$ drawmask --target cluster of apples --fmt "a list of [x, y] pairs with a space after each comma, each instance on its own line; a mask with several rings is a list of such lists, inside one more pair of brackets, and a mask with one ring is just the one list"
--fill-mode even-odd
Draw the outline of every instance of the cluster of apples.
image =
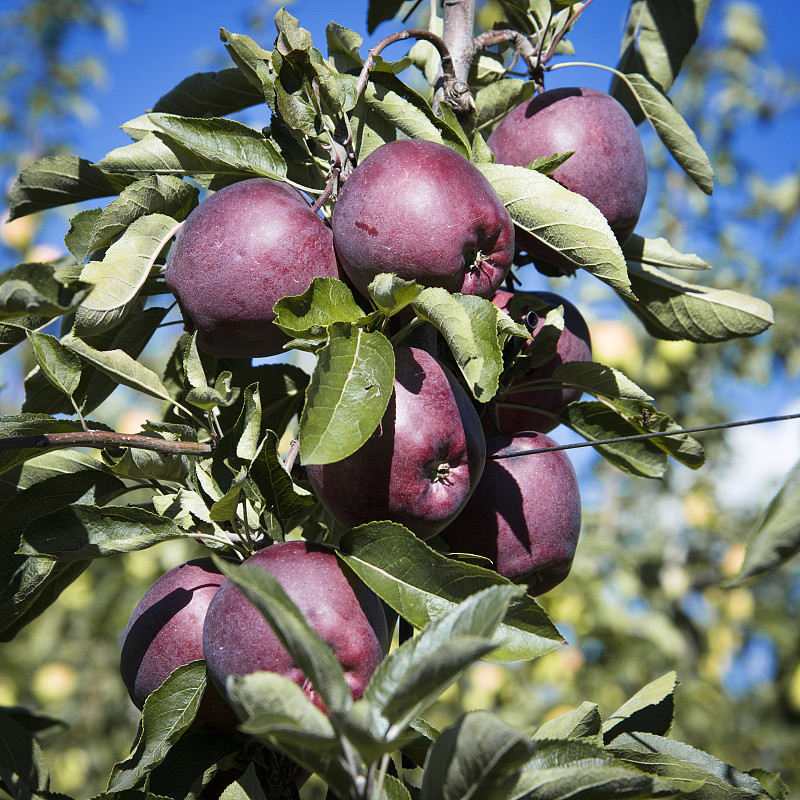
[[[339, 278], [364, 295], [376, 274], [392, 273], [420, 284], [488, 298], [504, 311], [514, 308], [514, 294], [501, 288], [519, 250], [564, 271], [573, 267], [515, 226], [491, 184], [472, 163], [444, 145], [418, 140], [399, 140], [377, 147], [350, 175], [336, 200], [330, 228], [292, 186], [265, 178], [245, 180], [215, 192], [190, 214], [178, 235], [167, 264], [165, 280], [180, 302], [187, 329], [197, 332], [197, 345], [212, 355], [256, 358], [279, 353], [288, 339], [274, 323], [273, 305], [283, 296], [301, 294], [316, 276]], [[439, 535], [452, 551], [487, 557], [502, 576], [525, 584], [534, 596], [560, 583], [570, 570], [580, 530], [581, 510], [577, 477], [564, 451], [513, 455], [556, 445], [547, 435], [556, 424], [555, 414], [581, 392], [557, 385], [536, 391], [530, 382], [546, 383], [558, 363], [592, 359], [588, 327], [574, 304], [549, 292], [533, 293], [540, 308], [563, 307], [565, 323], [553, 359], [500, 386], [495, 420], [483, 419], [458, 379], [427, 350], [397, 345], [393, 396], [377, 429], [359, 450], [335, 464], [306, 466], [307, 477], [323, 505], [346, 528], [378, 519], [402, 523], [423, 540]], [[171, 569], [140, 602], [125, 633], [121, 673], [137, 706], [179, 665], [204, 656], [214, 685], [203, 702], [204, 716], [222, 726], [227, 676], [271, 669], [292, 678], [320, 703], [260, 614], [207, 558]], [[603, 212], [621, 243], [631, 235], [643, 203], [648, 172], [643, 149], [631, 117], [611, 96], [584, 88], [547, 91], [512, 111], [487, 140], [498, 162], [521, 166], [557, 152], [575, 151], [550, 177], [586, 197]], [[387, 649], [386, 621], [379, 600], [341, 565], [332, 549], [303, 542], [284, 542], [255, 553], [248, 561], [272, 572], [343, 663], [356, 699]], [[544, 321], [542, 313], [522, 351], [530, 348]]]

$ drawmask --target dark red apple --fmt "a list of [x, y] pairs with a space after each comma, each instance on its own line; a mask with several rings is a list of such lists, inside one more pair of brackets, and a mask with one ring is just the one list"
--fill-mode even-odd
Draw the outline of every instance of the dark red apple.
[[577, 477], [565, 452], [559, 451], [497, 459], [493, 456], [555, 446], [553, 439], [538, 433], [525, 433], [510, 437], [487, 439], [487, 460], [481, 481], [464, 510], [441, 535], [452, 551], [470, 553], [491, 559], [497, 572], [512, 581], [527, 584], [529, 593], [535, 596], [548, 591], [565, 579], [571, 567], [581, 527], [581, 505]]
[[[139, 602], [130, 619], [123, 635], [120, 664], [121, 675], [131, 698], [137, 708], [142, 709], [148, 696], [160, 686], [173, 670], [192, 661], [203, 658], [202, 634], [206, 610], [225, 578], [209, 558], [199, 558], [174, 567], [157, 580]], [[218, 693], [213, 685], [208, 684], [193, 724], [193, 730], [231, 731], [237, 723], [233, 711]]]
[[514, 251], [514, 227], [506, 208], [488, 181], [471, 162], [446, 146], [425, 140], [398, 140], [381, 145], [362, 161], [345, 183], [335, 204], [332, 222], [335, 247], [343, 268], [358, 290], [366, 295], [369, 283], [379, 273], [393, 273], [406, 280], [416, 280], [420, 285], [442, 287], [452, 292], [489, 297], [501, 284], [512, 263]]
[[424, 539], [438, 533], [459, 513], [476, 485], [483, 467], [485, 442], [480, 420], [466, 392], [449, 371], [428, 352], [417, 348], [399, 347], [395, 349], [396, 371], [393, 396], [377, 429], [364, 445], [351, 455], [335, 463], [307, 466], [306, 470], [313, 488], [325, 507], [344, 526], [351, 527], [371, 521], [388, 520], [402, 524]]
[[[557, 342], [555, 356], [545, 363], [532, 369], [522, 376], [501, 385], [494, 401], [500, 433], [507, 436], [522, 431], [549, 432], [559, 424], [558, 420], [541, 411], [557, 414], [569, 403], [580, 399], [583, 390], [571, 387], [538, 388], [534, 381], [548, 383], [556, 367], [570, 361], [591, 361], [592, 353], [590, 333], [584, 318], [574, 305], [559, 295], [549, 292], [525, 292], [524, 296], [535, 302], [521, 303], [515, 302], [515, 294], [501, 290], [492, 299], [493, 303], [510, 314], [517, 321], [521, 321], [531, 309], [538, 314], [539, 320], [532, 332], [532, 338], [526, 341], [521, 350], [523, 355], [531, 350], [533, 341], [544, 325], [547, 311], [563, 305], [564, 315], [564, 326]], [[484, 415], [484, 427], [490, 434], [494, 433], [488, 420], [488, 415]]]
[[340, 278], [331, 231], [299, 192], [289, 185], [266, 178], [253, 178], [230, 185], [212, 194], [194, 209], [183, 224], [168, 258], [165, 275], [167, 285], [179, 300], [188, 332], [197, 331], [197, 346], [211, 355], [231, 357], [260, 357], [278, 354], [288, 338], [274, 323], [273, 305], [283, 296], [303, 294], [315, 276]]
[[[550, 173], [550, 177], [568, 189], [585, 197], [602, 212], [620, 243], [624, 244], [632, 234], [639, 217], [646, 196], [648, 174], [645, 152], [634, 122], [621, 104], [607, 93], [587, 88], [561, 88], [544, 92], [516, 107], [500, 122], [487, 141], [498, 163], [524, 167], [538, 158], [573, 151], [573, 155], [563, 164]], [[575, 270], [575, 264], [544, 245], [528, 233], [517, 229], [517, 249], [525, 251], [533, 258], [544, 260], [571, 272]]]
[[[370, 677], [388, 649], [388, 636], [385, 617], [380, 601], [362, 582], [344, 567], [331, 548], [303, 541], [290, 541], [271, 545], [249, 557], [244, 563], [264, 569], [275, 577], [317, 633], [330, 645], [343, 668], [354, 699], [360, 698]], [[293, 680], [320, 709], [325, 710], [322, 702], [303, 673], [295, 664], [264, 617], [232, 582], [226, 580], [208, 607], [203, 634], [203, 647], [209, 672], [220, 691], [225, 692], [227, 678], [232, 675], [247, 675], [257, 671], [275, 672]]]

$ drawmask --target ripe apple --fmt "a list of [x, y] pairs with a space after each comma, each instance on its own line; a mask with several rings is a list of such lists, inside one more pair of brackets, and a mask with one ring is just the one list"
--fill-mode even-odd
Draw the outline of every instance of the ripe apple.
[[[585, 197], [602, 212], [622, 246], [633, 232], [645, 199], [648, 178], [645, 152], [633, 120], [619, 102], [604, 92], [586, 88], [560, 88], [544, 92], [516, 107], [500, 122], [487, 141], [498, 163], [525, 167], [537, 158], [573, 151], [573, 155], [563, 164], [550, 173], [550, 177], [568, 189]], [[524, 231], [517, 229], [517, 247], [536, 259], [551, 263], [568, 272], [575, 272], [574, 264]]]
[[476, 485], [483, 467], [485, 442], [480, 420], [466, 392], [447, 369], [425, 350], [409, 347], [397, 347], [395, 351], [396, 367], [393, 396], [379, 425], [367, 442], [353, 454], [335, 463], [306, 466], [308, 477], [317, 496], [336, 520], [347, 527], [378, 520], [390, 520], [404, 525], [424, 540], [441, 530], [458, 514]]
[[366, 296], [369, 283], [378, 273], [393, 273], [406, 280], [416, 280], [420, 285], [442, 287], [452, 292], [489, 297], [501, 284], [512, 263], [514, 251], [514, 227], [506, 208], [486, 178], [465, 158], [444, 145], [424, 140], [399, 140], [386, 143], [375, 150], [355, 169], [342, 188], [334, 208], [332, 223], [335, 247], [342, 266], [354, 285]]
[[515, 582], [528, 584], [528, 593], [535, 596], [545, 593], [564, 580], [570, 571], [579, 535], [581, 522], [581, 505], [577, 477], [565, 452], [559, 451], [497, 459], [493, 456], [555, 446], [553, 439], [539, 433], [530, 432], [508, 437], [487, 439], [487, 460], [483, 475], [472, 497], [458, 518], [440, 534], [452, 551], [476, 554], [490, 559], [499, 574]]
[[304, 293], [315, 276], [340, 278], [331, 231], [299, 192], [289, 185], [266, 178], [253, 178], [230, 185], [210, 195], [191, 212], [179, 232], [168, 259], [165, 275], [167, 285], [178, 299], [188, 332], [197, 331], [197, 346], [211, 355], [233, 357], [260, 357], [278, 354], [288, 338], [274, 323], [273, 305], [282, 297]]
[[[303, 541], [289, 541], [270, 545], [251, 556], [243, 563], [267, 570], [275, 577], [315, 630], [332, 648], [343, 668], [354, 699], [360, 698], [368, 680], [388, 649], [388, 635], [385, 617], [380, 601], [363, 583], [343, 566], [331, 548]], [[225, 692], [227, 678], [232, 675], [247, 675], [257, 671], [276, 672], [296, 682], [317, 707], [325, 711], [324, 705], [305, 676], [295, 664], [264, 617], [232, 582], [226, 581], [212, 600], [207, 611], [203, 634], [203, 647], [209, 673], [221, 692]]]
[[[210, 558], [199, 558], [174, 567], [159, 578], [142, 598], [133, 612], [123, 635], [120, 664], [121, 677], [135, 706], [141, 710], [148, 696], [161, 685], [173, 670], [192, 661], [203, 658], [202, 634], [205, 615], [208, 607], [224, 579]], [[208, 683], [193, 725], [193, 730], [208, 730], [231, 731], [237, 723], [233, 710], [220, 696], [214, 686]]]
[[[548, 361], [509, 382], [502, 383], [495, 399], [495, 404], [500, 433], [509, 435], [522, 431], [549, 432], [560, 423], [541, 411], [558, 414], [568, 403], [581, 399], [582, 390], [572, 387], [538, 388], [532, 381], [548, 381], [558, 365], [571, 361], [592, 361], [591, 334], [583, 317], [574, 304], [552, 292], [527, 292], [523, 295], [535, 302], [523, 304], [515, 302], [515, 294], [501, 290], [491, 299], [493, 303], [520, 322], [531, 309], [539, 314], [539, 320], [532, 332], [532, 338], [526, 341], [521, 348], [522, 355], [530, 351], [535, 338], [544, 326], [546, 314], [550, 309], [563, 305], [564, 313], [564, 326], [556, 345], [556, 355]], [[495, 433], [484, 414], [484, 427], [490, 433]]]

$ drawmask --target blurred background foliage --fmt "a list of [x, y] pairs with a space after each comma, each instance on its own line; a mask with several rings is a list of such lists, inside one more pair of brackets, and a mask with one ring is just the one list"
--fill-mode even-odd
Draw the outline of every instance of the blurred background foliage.
[[[724, 584], [739, 570], [747, 540], [764, 505], [781, 485], [773, 471], [763, 475], [764, 451], [778, 442], [772, 462], [800, 457], [800, 430], [796, 422], [754, 428], [749, 438], [718, 432], [703, 435], [709, 463], [696, 473], [674, 467], [662, 482], [631, 478], [590, 455], [577, 460], [584, 490], [583, 535], [570, 578], [541, 600], [569, 644], [538, 661], [506, 667], [480, 663], [443, 697], [429, 719], [437, 727], [452, 723], [464, 709], [490, 708], [514, 725], [531, 729], [588, 699], [606, 716], [643, 685], [672, 669], [680, 678], [674, 736], [741, 768], [779, 770], [793, 791], [800, 793], [800, 644], [796, 622], [800, 607], [800, 564], [795, 560], [768, 577], [731, 589]], [[714, 198], [704, 197], [644, 130], [652, 174], [643, 232], [699, 254], [716, 267], [712, 274], [690, 277], [763, 297], [774, 304], [777, 324], [765, 336], [713, 346], [655, 341], [591, 279], [553, 279], [550, 286], [578, 303], [591, 325], [597, 360], [619, 368], [655, 396], [660, 408], [689, 426], [800, 410], [786, 401], [800, 384], [800, 248], [800, 164], [788, 164], [785, 174], [766, 174], [753, 142], [776, 140], [796, 125], [800, 96], [797, 65], [775, 59], [763, 14], [770, 5], [713, 0], [703, 33], [671, 95], [713, 159], [718, 181]], [[199, 552], [195, 543], [174, 542], [121, 558], [96, 561], [45, 614], [0, 648], [0, 706], [24, 706], [46, 717], [42, 743], [52, 771], [52, 790], [87, 798], [103, 790], [111, 766], [127, 754], [139, 719], [118, 676], [119, 637], [138, 599], [162, 572]], [[104, 68], [95, 58], [70, 56], [69, 39], [79, 29], [93, 29], [95, 37], [124, 37], [125, 0], [38, 0], [14, 5], [0, 14], [0, 170], [9, 177], [32, 159], [70, 148], [70, 131], [92, 116], [84, 89], [103, 80]], [[42, 219], [33, 217], [0, 227], [2, 268], [63, 253], [43, 237]], [[122, 430], [132, 430], [159, 410], [118, 390], [94, 416]], [[32, 366], [26, 347], [16, 349], [17, 373], [4, 356], [0, 413], [18, 413], [20, 387], [12, 384]], [[249, 34], [268, 42], [271, 12], [251, 18]], [[540, 287], [547, 281], [530, 267], [522, 279]], [[754, 489], [737, 496], [736, 485]]]

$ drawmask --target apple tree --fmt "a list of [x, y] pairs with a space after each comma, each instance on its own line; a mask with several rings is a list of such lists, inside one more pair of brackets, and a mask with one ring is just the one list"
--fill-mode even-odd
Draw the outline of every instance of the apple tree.
[[[69, 258], [20, 264], [0, 276], [1, 349], [29, 348], [37, 366], [26, 376], [23, 408], [0, 419], [2, 585], [0, 640], [10, 642], [34, 619], [55, 613], [61, 594], [100, 559], [126, 560], [169, 542], [190, 546], [194, 558], [165, 571], [130, 616], [121, 655], [122, 678], [142, 716], [130, 754], [112, 766], [103, 798], [292, 798], [327, 791], [330, 798], [786, 797], [780, 777], [762, 769], [747, 773], [671, 736], [677, 678], [668, 668], [606, 716], [590, 698], [555, 718], [512, 726], [490, 711], [468, 711], [438, 730], [427, 715], [442, 694], [476, 663], [531, 662], [563, 645], [564, 637], [535, 597], [568, 580], [581, 524], [579, 485], [567, 453], [547, 434], [562, 423], [618, 470], [645, 479], [704, 464], [703, 446], [653, 395], [621, 370], [592, 359], [590, 338], [578, 307], [558, 294], [518, 290], [521, 282], [586, 272], [657, 340], [710, 345], [757, 336], [774, 322], [769, 303], [724, 285], [692, 282], [685, 273], [710, 266], [667, 241], [634, 232], [647, 189], [647, 164], [636, 125], [651, 127], [674, 162], [706, 196], [714, 190], [712, 163], [668, 94], [703, 25], [706, 2], [685, 3], [689, 15], [665, 24], [655, 4], [633, 0], [617, 65], [596, 64], [610, 73], [610, 91], [547, 89], [548, 73], [572, 67], [570, 32], [602, 10], [594, 5], [502, 0], [486, 30], [475, 31], [475, 3], [454, 0], [422, 28], [399, 29], [363, 54], [363, 36], [332, 21], [321, 46], [285, 8], [276, 12], [271, 42], [221, 29], [230, 67], [189, 76], [123, 128], [132, 141], [95, 162], [74, 155], [47, 156], [21, 171], [10, 195], [11, 219], [82, 202], [65, 235]], [[37, 734], [47, 722], [31, 711], [0, 708], [0, 791], [13, 798], [55, 798]], [[157, 401], [162, 413], [131, 435], [91, 416], [119, 385]], [[143, 350], [171, 322], [169, 348], [159, 364], [143, 363]], [[399, 15], [399, 3], [372, 1], [367, 10], [368, 30]], [[783, 515], [798, 495], [791, 476], [778, 507]], [[239, 121], [243, 110], [260, 115], [260, 128]]]

